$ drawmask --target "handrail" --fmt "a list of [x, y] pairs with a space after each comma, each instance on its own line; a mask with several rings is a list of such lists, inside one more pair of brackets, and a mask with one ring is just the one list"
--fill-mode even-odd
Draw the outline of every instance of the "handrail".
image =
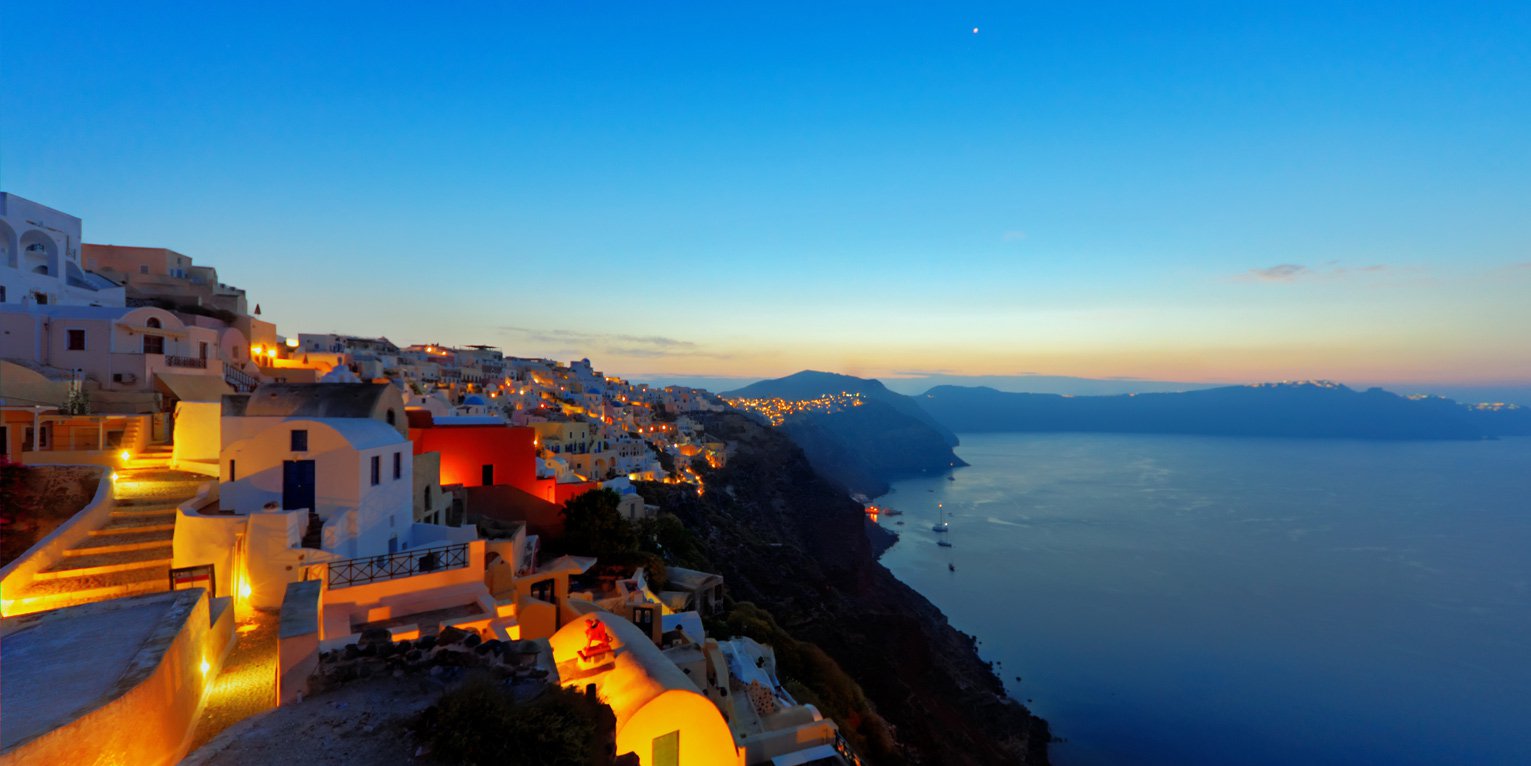
[[332, 561], [327, 564], [327, 588], [334, 589], [465, 567], [469, 565], [469, 542], [455, 545], [417, 549], [370, 557]]

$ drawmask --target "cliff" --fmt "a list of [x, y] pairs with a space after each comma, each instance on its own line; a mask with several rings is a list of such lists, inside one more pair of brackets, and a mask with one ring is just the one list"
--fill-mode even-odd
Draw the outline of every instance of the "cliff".
[[725, 577], [731, 598], [761, 606], [796, 639], [817, 645], [858, 683], [878, 716], [891, 724], [892, 747], [879, 747], [875, 723], [858, 716], [839, 722], [873, 744], [865, 754], [873, 763], [946, 764], [1046, 764], [1047, 724], [1007, 697], [1000, 681], [976, 652], [974, 638], [952, 628], [937, 607], [898, 580], [875, 559], [860, 507], [818, 474], [803, 453], [785, 435], [736, 412], [703, 416], [708, 433], [729, 442], [734, 447], [726, 468], [706, 474], [706, 495], [699, 497], [685, 486], [645, 484], [643, 495], [678, 515], [698, 537], [711, 565]]

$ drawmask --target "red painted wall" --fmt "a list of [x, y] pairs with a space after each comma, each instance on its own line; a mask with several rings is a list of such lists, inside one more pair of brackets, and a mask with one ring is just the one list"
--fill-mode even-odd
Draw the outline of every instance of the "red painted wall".
[[482, 487], [482, 465], [493, 465], [493, 485], [509, 485], [559, 506], [569, 499], [599, 486], [597, 482], [558, 483], [553, 479], [536, 478], [535, 430], [531, 428], [490, 425], [431, 426], [427, 427], [410, 427], [409, 432], [414, 454], [437, 452], [441, 454], [440, 484], [444, 485], [461, 484], [466, 487]]
[[532, 428], [491, 425], [461, 425], [409, 429], [414, 453], [437, 452], [441, 454], [441, 485], [461, 484], [467, 487], [482, 486], [482, 465], [493, 465], [493, 484], [514, 486], [529, 493], [542, 496], [536, 485], [536, 449], [534, 445], [535, 432]]

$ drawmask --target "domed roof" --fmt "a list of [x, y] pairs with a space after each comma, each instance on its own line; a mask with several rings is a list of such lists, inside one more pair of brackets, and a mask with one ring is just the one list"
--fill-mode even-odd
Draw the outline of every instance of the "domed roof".
[[487, 406], [488, 402], [486, 398], [479, 394], [470, 394], [464, 398], [463, 403], [466, 406]]

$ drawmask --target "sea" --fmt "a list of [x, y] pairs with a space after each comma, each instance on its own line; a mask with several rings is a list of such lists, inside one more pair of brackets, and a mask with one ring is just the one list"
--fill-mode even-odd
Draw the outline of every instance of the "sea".
[[[902, 536], [881, 561], [945, 612], [955, 627], [975, 635], [1010, 693], [1051, 724], [1053, 760], [1059, 766], [1118, 764], [1531, 764], [1531, 438], [1461, 442], [1320, 440], [1088, 434], [962, 434], [957, 453], [971, 465], [944, 476], [899, 481], [878, 503], [902, 512], [879, 521]], [[937, 534], [938, 502], [950, 529]]]

